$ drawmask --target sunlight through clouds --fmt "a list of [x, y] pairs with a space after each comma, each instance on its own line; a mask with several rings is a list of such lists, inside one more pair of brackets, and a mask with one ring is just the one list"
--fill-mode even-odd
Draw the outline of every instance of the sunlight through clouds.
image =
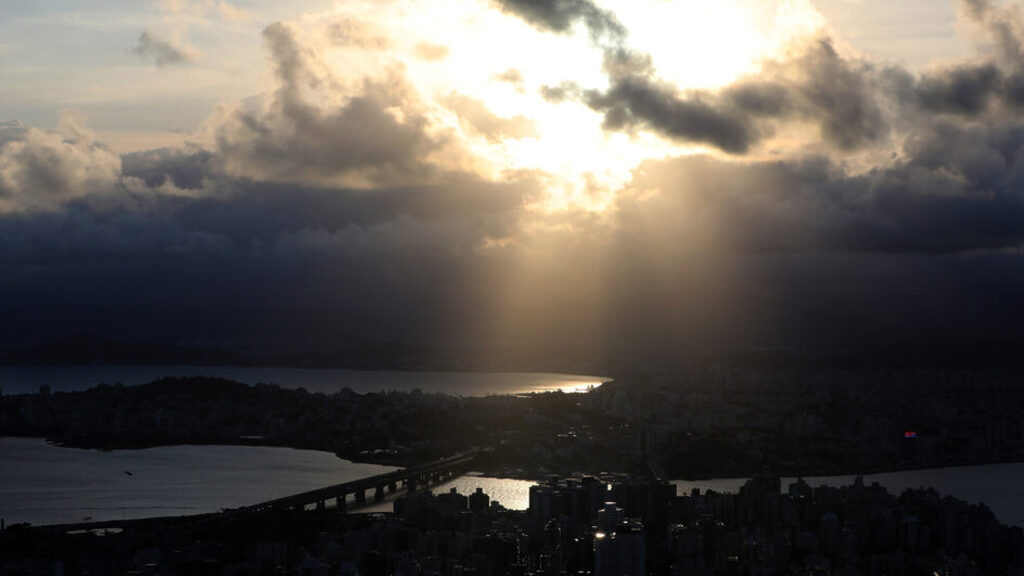
[[[580, 90], [604, 90], [609, 84], [603, 69], [606, 51], [620, 45], [651, 56], [659, 74], [682, 90], [719, 87], [755, 69], [760, 59], [796, 36], [809, 33], [819, 24], [812, 8], [795, 0], [783, 0], [751, 10], [741, 1], [669, 3], [658, 0], [606, 3], [632, 32], [625, 40], [595, 40], [581, 23], [562, 34], [540, 30], [497, 9], [494, 3], [483, 0], [456, 3], [439, 0], [410, 3], [346, 3], [316, 17], [317, 25], [339, 34], [371, 34], [375, 42], [349, 38], [346, 46], [325, 46], [325, 61], [341, 84], [356, 88], [360, 79], [397, 65], [432, 112], [428, 113], [437, 126], [451, 128], [482, 161], [491, 179], [509, 171], [539, 171], [551, 176], [547, 201], [534, 207], [549, 210], [606, 208], [639, 162], [689, 150], [645, 132], [621, 133], [604, 130], [601, 114], [576, 101], [553, 101], [543, 95], [546, 88], [565, 85]], [[449, 104], [461, 97], [485, 103], [489, 113], [500, 119], [524, 118], [531, 122], [535, 131], [497, 139], [469, 132]], [[495, 79], [510, 70], [521, 71], [514, 86]], [[423, 46], [431, 46], [438, 57], [423, 59]]]

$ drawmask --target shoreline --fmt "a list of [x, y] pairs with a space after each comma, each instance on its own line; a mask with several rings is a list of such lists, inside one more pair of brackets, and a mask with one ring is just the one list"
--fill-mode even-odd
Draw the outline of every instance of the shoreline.
[[[1008, 457], [1004, 458], [975, 459], [928, 464], [896, 464], [889, 466], [875, 466], [854, 470], [843, 468], [829, 468], [796, 470], [786, 468], [775, 470], [762, 470], [739, 473], [732, 471], [721, 473], [710, 472], [696, 476], [666, 478], [668, 482], [692, 482], [747, 479], [755, 477], [766, 472], [783, 478], [813, 478], [847, 476], [866, 476], [895, 473], [1008, 464], [1024, 464], [1024, 457]], [[95, 450], [103, 452], [122, 451], [134, 451], [170, 447], [205, 446], [276, 448], [328, 453], [345, 462], [404, 468], [415, 464], [386, 459], [346, 457], [333, 451], [305, 446], [247, 441], [234, 442], [214, 441], [206, 442], [192, 441], [184, 443], [128, 444], [114, 446], [84, 446], [52, 440], [42, 436], [9, 434], [0, 436], [0, 440], [7, 439], [37, 440], [54, 447], [83, 450]], [[605, 471], [595, 473], [579, 471], [568, 474], [551, 470], [532, 472], [520, 469], [515, 471], [479, 467], [471, 470], [483, 477], [502, 480], [520, 480], [542, 482], [549, 476], [598, 475], [609, 473]], [[619, 472], [619, 474], [631, 474], [634, 472]]]
[[[0, 364], [0, 371], [38, 372], [34, 381], [0, 385], [1, 395], [11, 397], [37, 395], [42, 386], [50, 387], [52, 393], [66, 393], [87, 392], [102, 385], [120, 385], [126, 388], [142, 386], [163, 378], [207, 377], [232, 379], [252, 387], [263, 384], [293, 390], [304, 388], [312, 392], [333, 394], [348, 388], [360, 394], [399, 392], [409, 393], [418, 390], [424, 394], [442, 394], [455, 397], [484, 398], [490, 396], [517, 396], [561, 391], [575, 394], [577, 388], [587, 385], [598, 386], [616, 380], [613, 376], [541, 370], [426, 369], [318, 367], [301, 366], [208, 364], [204, 365], [178, 364], [157, 365], [149, 364]], [[531, 378], [545, 382], [563, 379], [573, 382], [562, 387], [533, 386], [528, 388], [491, 391], [485, 385], [473, 390], [442, 390], [432, 389], [411, 380], [440, 378], [451, 376], [457, 379], [492, 378], [511, 380]], [[396, 381], [406, 381], [404, 385], [392, 387], [372, 385], [367, 386], [351, 380], [363, 378], [375, 380], [394, 376]], [[104, 376], [89, 376], [68, 385], [57, 381], [80, 369], [90, 372], [110, 372]], [[332, 374], [338, 378], [330, 382], [320, 381]], [[300, 377], [295, 380], [288, 375]]]

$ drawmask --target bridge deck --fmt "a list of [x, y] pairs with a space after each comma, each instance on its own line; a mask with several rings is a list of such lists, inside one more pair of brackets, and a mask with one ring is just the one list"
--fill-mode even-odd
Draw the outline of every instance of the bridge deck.
[[465, 466], [472, 462], [476, 458], [476, 453], [468, 453], [436, 461], [425, 465], [402, 469], [370, 477], [338, 484], [260, 503], [244, 507], [240, 511], [256, 511], [271, 508], [295, 507], [309, 505], [373, 488], [382, 487], [405, 480], [437, 472], [446, 471]]

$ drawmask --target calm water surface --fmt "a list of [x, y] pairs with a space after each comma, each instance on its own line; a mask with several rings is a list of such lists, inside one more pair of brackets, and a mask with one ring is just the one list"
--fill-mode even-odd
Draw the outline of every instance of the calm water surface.
[[8, 523], [29, 522], [35, 525], [81, 521], [87, 517], [95, 521], [204, 513], [227, 507], [237, 507], [395, 470], [391, 467], [354, 463], [340, 459], [330, 453], [282, 448], [222, 446], [179, 446], [106, 452], [51, 446], [40, 439], [0, 438], [0, 516]]
[[131, 385], [144, 384], [162, 377], [175, 376], [213, 376], [227, 378], [249, 384], [270, 383], [289, 388], [303, 387], [312, 392], [335, 393], [346, 386], [358, 393], [398, 390], [403, 391], [419, 390], [466, 396], [483, 396], [491, 394], [513, 394], [559, 390], [570, 392], [584, 391], [609, 379], [596, 376], [543, 373], [508, 373], [364, 371], [350, 370], [215, 366], [205, 367], [185, 366], [0, 366], [0, 390], [5, 394], [36, 393], [41, 386], [49, 386], [54, 391], [84, 390], [102, 383]]
[[[513, 510], [526, 510], [529, 506], [529, 488], [536, 482], [524, 480], [504, 479], [487, 477], [477, 473], [471, 473], [431, 488], [435, 494], [446, 493], [455, 488], [458, 493], [468, 495], [474, 492], [479, 487], [490, 496], [491, 501], [498, 501], [503, 507]], [[390, 498], [386, 501], [360, 510], [360, 512], [392, 512], [394, 498]]]

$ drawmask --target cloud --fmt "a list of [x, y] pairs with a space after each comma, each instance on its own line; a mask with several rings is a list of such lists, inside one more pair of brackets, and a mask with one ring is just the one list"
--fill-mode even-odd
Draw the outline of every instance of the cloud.
[[416, 57], [421, 60], [431, 62], [435, 62], [443, 60], [448, 57], [450, 50], [445, 45], [433, 44], [425, 42], [421, 42], [416, 45], [415, 50]]
[[[274, 24], [265, 29], [264, 37], [279, 86], [267, 108], [261, 111], [229, 110], [212, 122], [212, 132], [216, 141], [217, 161], [225, 172], [234, 176], [281, 181], [332, 183], [346, 182], [352, 185], [374, 185], [429, 178], [436, 168], [426, 158], [445, 147], [445, 142], [429, 133], [429, 120], [419, 112], [416, 95], [398, 72], [381, 81], [366, 81], [358, 94], [339, 106], [323, 106], [309, 102], [303, 94], [308, 90], [315, 90], [331, 81], [319, 74], [319, 64], [314, 55], [297, 41], [292, 30], [284, 24]], [[394, 113], [402, 109], [401, 118]]]
[[188, 64], [195, 60], [195, 51], [187, 47], [174, 45], [169, 41], [153, 34], [145, 30], [140, 36], [135, 46], [131, 51], [143, 61], [154, 65], [158, 68]]
[[948, 117], [910, 139], [902, 157], [866, 172], [855, 172], [828, 158], [816, 156], [775, 161], [738, 161], [696, 156], [649, 162], [637, 169], [634, 180], [618, 196], [609, 251], [616, 284], [612, 329], [626, 341], [654, 347], [670, 342], [696, 349], [724, 346], [791, 345], [805, 349], [864, 347], [901, 342], [962, 342], [990, 338], [1020, 339], [1006, 313], [1024, 303], [1016, 289], [1024, 279], [1019, 270], [1024, 229], [1024, 122], [962, 124], [954, 117]]
[[328, 36], [332, 43], [339, 46], [353, 47], [365, 50], [378, 51], [388, 50], [393, 46], [389, 37], [381, 31], [377, 30], [372, 24], [352, 18], [344, 18], [329, 25], [328, 30]]
[[917, 85], [917, 97], [924, 108], [935, 111], [973, 115], [983, 112], [987, 107], [991, 97], [1002, 81], [1001, 71], [992, 64], [978, 66], [964, 65], [954, 67], [937, 74], [925, 74]]
[[54, 209], [66, 201], [89, 194], [110, 192], [117, 183], [120, 176], [121, 164], [116, 154], [95, 143], [92, 136], [81, 124], [81, 120], [70, 113], [64, 113], [61, 122], [61, 133], [51, 133], [13, 123], [5, 123], [0, 129], [0, 212], [12, 212]]
[[[886, 144], [894, 137], [927, 128], [939, 115], [953, 114], [968, 117], [1012, 114], [1024, 101], [1024, 65], [1017, 61], [1002, 64], [986, 60], [938, 68], [917, 76], [896, 66], [881, 67], [869, 61], [841, 54], [829, 36], [798, 41], [780, 58], [762, 62], [760, 70], [716, 91], [683, 91], [660, 79], [649, 57], [619, 48], [606, 50], [604, 67], [609, 79], [608, 89], [581, 91], [570, 84], [542, 87], [542, 95], [552, 103], [573, 98], [604, 114], [604, 127], [609, 130], [648, 130], [680, 143], [705, 144], [727, 153], [740, 155], [749, 153], [781, 131], [804, 125], [817, 129], [821, 144], [838, 153], [855, 152]], [[995, 9], [983, 2], [968, 11], [986, 14]], [[992, 33], [999, 39], [1001, 28]], [[1004, 24], [1010, 16], [999, 16]]]
[[208, 178], [214, 175], [212, 166], [215, 155], [192, 144], [182, 149], [170, 148], [133, 152], [121, 156], [122, 172], [125, 176], [141, 180], [147, 187], [156, 188], [168, 183], [179, 189], [190, 190], [203, 190]]
[[590, 0], [495, 0], [501, 9], [517, 16], [541, 30], [559, 33], [568, 33], [577, 22], [582, 22], [588, 29], [592, 37], [596, 39], [606, 38], [616, 41], [623, 39], [628, 33], [612, 12], [600, 8]]
[[0, 120], [0, 146], [10, 141], [23, 139], [29, 130], [29, 127], [16, 120]]
[[446, 97], [443, 102], [447, 107], [455, 112], [463, 123], [472, 130], [482, 135], [492, 142], [498, 142], [504, 139], [518, 139], [539, 136], [533, 121], [523, 116], [517, 116], [509, 118], [500, 117], [491, 112], [482, 102], [461, 94], [453, 93]]
[[[236, 179], [220, 172], [214, 154], [198, 149], [152, 151], [125, 156], [121, 171], [103, 171], [109, 160], [98, 147], [92, 150], [91, 167], [71, 160], [82, 160], [83, 143], [66, 143], [30, 128], [27, 138], [0, 150], [0, 203], [21, 202], [19, 210], [0, 210], [0, 312], [5, 317], [0, 337], [51, 337], [87, 324], [109, 335], [141, 334], [147, 339], [188, 337], [198, 330], [214, 340], [236, 341], [242, 330], [259, 339], [269, 336], [276, 342], [298, 341], [306, 336], [355, 339], [453, 337], [482, 314], [479, 302], [490, 298], [494, 283], [471, 280], [486, 277], [486, 245], [517, 236], [523, 205], [540, 195], [538, 182], [528, 176], [510, 176], [502, 182], [490, 182], [466, 173], [448, 175], [435, 185], [354, 189]], [[20, 145], [34, 147], [48, 169], [33, 174], [34, 180], [18, 177], [14, 196], [9, 185], [9, 158], [24, 159]], [[42, 200], [24, 195], [49, 182], [63, 192], [55, 199]]]
[[[646, 127], [673, 139], [689, 142], [710, 144], [728, 152], [744, 154], [759, 137], [750, 122], [741, 115], [735, 115], [698, 96], [680, 97], [675, 88], [669, 85], [656, 83], [646, 74], [631, 74], [614, 77], [612, 86], [605, 92], [591, 91], [586, 94], [586, 102], [592, 108], [604, 113], [604, 127], [608, 130], [620, 130], [640, 126]], [[556, 89], [545, 92], [545, 97], [552, 100], [564, 95]]]
[[[227, 106], [210, 118], [200, 144], [116, 156], [70, 115], [56, 134], [10, 121], [0, 123], [0, 327], [0, 339], [47, 337], [91, 326], [142, 339], [207, 338], [229, 342], [261, 339], [279, 344], [373, 340], [470, 341], [483, 346], [522, 341], [545, 344], [584, 343], [595, 354], [657, 349], [676, 357], [680, 350], [739, 345], [848, 346], [866, 342], [969, 340], [997, 335], [1021, 341], [1016, 311], [1024, 307], [1024, 125], [1016, 107], [1024, 100], [1020, 67], [998, 54], [918, 74], [844, 53], [829, 38], [811, 38], [721, 90], [685, 91], [663, 80], [649, 57], [618, 49], [606, 51], [607, 89], [589, 91], [570, 83], [544, 86], [540, 94], [553, 103], [573, 99], [601, 113], [607, 130], [648, 131], [680, 143], [699, 143], [729, 155], [671, 157], [643, 163], [603, 215], [570, 208], [550, 213], [535, 209], [552, 174], [476, 171], [463, 132], [494, 142], [535, 133], [528, 117], [502, 118], [481, 101], [460, 93], [425, 102], [399, 66], [358, 82], [338, 80], [293, 27], [276, 23], [263, 32], [274, 87], [257, 106]], [[503, 3], [542, 30], [561, 32], [586, 21], [590, 3]], [[373, 51], [390, 46], [371, 28], [342, 20], [331, 34], [333, 44]], [[791, 137], [797, 142], [768, 161], [767, 150]], [[1003, 13], [978, 4], [981, 22]], [[496, 79], [518, 84], [523, 76], [510, 70]], [[455, 113], [463, 129], [445, 127]]]
[[551, 103], [560, 103], [569, 100], [582, 98], [583, 92], [579, 85], [571, 82], [563, 82], [557, 85], [545, 85], [540, 88], [540, 95], [547, 101]]
[[991, 0], [961, 0], [961, 6], [963, 11], [969, 19], [978, 22], [984, 21], [993, 10], [993, 5]]
[[[1011, 127], [961, 128], [949, 125], [910, 144], [906, 158], [863, 174], [855, 174], [823, 157], [771, 162], [728, 162], [705, 157], [689, 157], [647, 164], [630, 187], [635, 193], [622, 195], [618, 208], [636, 226], [645, 225], [649, 234], [664, 234], [659, 243], [667, 247], [692, 244], [693, 240], [715, 238], [714, 252], [788, 253], [793, 252], [851, 253], [957, 253], [1014, 248], [1024, 243], [1024, 149], [1024, 124]], [[659, 190], [654, 194], [641, 194], [642, 190]]]
[[524, 78], [522, 73], [519, 69], [511, 68], [503, 72], [492, 77], [497, 81], [508, 83], [520, 88], [521, 88], [524, 83]]
[[994, 55], [977, 61], [958, 64], [926, 74], [921, 78], [917, 88], [917, 97], [922, 106], [936, 112], [953, 113], [970, 116], [986, 113], [1005, 113], [998, 107], [1017, 108], [1024, 104], [1024, 25], [1019, 12], [1014, 5], [1002, 7], [989, 0], [961, 0], [961, 12], [996, 48]]
[[[886, 137], [889, 129], [880, 101], [886, 95], [878, 91], [876, 70], [868, 64], [844, 58], [837, 52], [829, 38], [820, 38], [805, 43], [793, 51], [788, 59], [765, 62], [761, 74], [742, 79], [718, 92], [700, 91], [681, 92], [673, 85], [659, 81], [649, 57], [619, 49], [607, 50], [604, 65], [611, 86], [605, 91], [590, 90], [584, 93], [586, 105], [605, 114], [605, 127], [610, 130], [644, 128], [680, 142], [706, 144], [732, 154], [745, 154], [771, 134], [778, 120], [801, 121], [816, 125], [824, 142], [842, 151], [855, 150], [878, 142]], [[564, 96], [565, 90], [553, 89], [544, 95], [551, 100]]]
[[988, 36], [994, 44], [1001, 59], [1010, 66], [1024, 66], [1021, 62], [1024, 57], [1024, 24], [1021, 20], [1019, 12], [1014, 4], [1002, 7], [991, 0], [961, 0], [961, 11], [970, 22], [980, 27]]

